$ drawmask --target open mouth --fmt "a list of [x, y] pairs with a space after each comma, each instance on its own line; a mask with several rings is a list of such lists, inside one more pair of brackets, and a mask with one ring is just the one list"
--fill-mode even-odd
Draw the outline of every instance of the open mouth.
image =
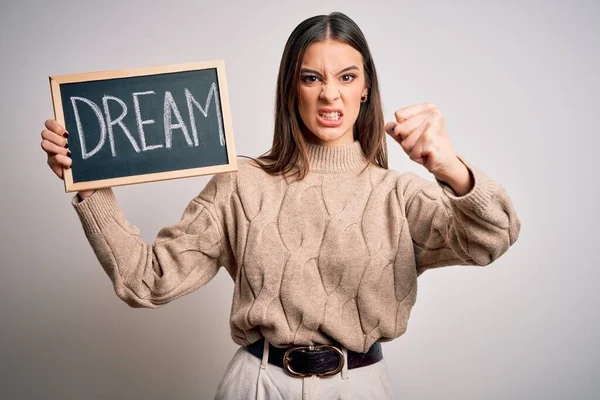
[[340, 119], [342, 115], [341, 113], [337, 112], [329, 112], [325, 113], [319, 113], [319, 116], [324, 119], [330, 121], [336, 121]]
[[335, 112], [322, 112], [318, 113], [317, 122], [320, 126], [324, 127], [335, 128], [340, 126], [343, 122], [343, 115], [339, 112], [333, 111]]

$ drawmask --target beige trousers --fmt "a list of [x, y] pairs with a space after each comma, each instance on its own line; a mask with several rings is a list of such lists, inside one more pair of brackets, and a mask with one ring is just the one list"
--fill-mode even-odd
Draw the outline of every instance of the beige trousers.
[[[348, 370], [346, 362], [342, 371], [334, 376], [321, 378], [314, 376], [303, 378], [296, 378], [289, 375], [281, 368], [268, 363], [269, 342], [265, 339], [265, 348], [262, 360], [251, 354], [242, 347], [237, 350], [227, 368], [223, 378], [218, 387], [215, 400], [334, 400], [385, 400], [393, 398], [392, 392], [385, 359], [371, 365]], [[348, 351], [343, 348], [344, 358]]]

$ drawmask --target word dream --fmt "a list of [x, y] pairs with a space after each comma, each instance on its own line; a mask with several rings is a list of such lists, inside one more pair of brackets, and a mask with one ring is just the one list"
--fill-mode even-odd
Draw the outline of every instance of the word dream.
[[[156, 123], [154, 119], [142, 120], [139, 97], [156, 94], [154, 91], [134, 92], [132, 95], [139, 139], [138, 143], [127, 126], [123, 122], [123, 118], [128, 114], [128, 108], [124, 101], [117, 97], [105, 94], [102, 99], [103, 110], [94, 102], [84, 97], [72, 96], [70, 100], [74, 111], [78, 134], [80, 140], [82, 159], [88, 159], [101, 150], [105, 143], [107, 135], [109, 140], [112, 156], [116, 157], [116, 153], [113, 127], [119, 124], [136, 153], [152, 150], [164, 147], [171, 149], [173, 130], [180, 129], [189, 147], [199, 146], [198, 133], [195, 120], [194, 107], [198, 109], [206, 119], [209, 115], [209, 108], [213, 97], [218, 124], [220, 142], [221, 146], [225, 146], [221, 109], [216, 83], [213, 82], [203, 107], [199, 104], [188, 89], [184, 90], [191, 128], [192, 137], [190, 137], [189, 130], [182, 118], [178, 107], [170, 91], [164, 91], [164, 130], [165, 144], [159, 144], [147, 145], [143, 126]], [[84, 130], [79, 112], [78, 102], [88, 105], [93, 111], [98, 121], [100, 128], [100, 140], [93, 149], [88, 151]], [[122, 112], [117, 118], [113, 118], [109, 109], [109, 101], [114, 101], [121, 106]]]

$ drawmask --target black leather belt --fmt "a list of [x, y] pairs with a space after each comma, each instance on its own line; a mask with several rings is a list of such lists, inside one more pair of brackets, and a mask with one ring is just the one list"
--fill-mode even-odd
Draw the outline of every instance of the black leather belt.
[[[324, 377], [334, 375], [341, 371], [344, 364], [344, 359], [341, 347], [330, 345], [298, 346], [293, 346], [282, 348], [269, 344], [269, 351], [268, 362], [282, 368], [290, 375], [296, 377], [302, 377], [316, 375], [320, 377]], [[347, 349], [347, 354], [348, 370], [373, 364], [383, 359], [381, 344], [376, 341], [366, 353], [358, 353]], [[264, 348], [264, 337], [244, 348], [258, 358], [262, 359]]]

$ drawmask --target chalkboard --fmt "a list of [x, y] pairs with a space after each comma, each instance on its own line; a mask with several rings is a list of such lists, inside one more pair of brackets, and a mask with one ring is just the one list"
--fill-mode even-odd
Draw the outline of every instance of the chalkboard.
[[72, 167], [64, 170], [65, 191], [67, 192], [225, 172], [237, 170], [236, 158], [223, 59], [203, 62], [120, 70], [53, 76], [49, 77], [55, 117], [69, 132], [68, 142], [72, 157]]

